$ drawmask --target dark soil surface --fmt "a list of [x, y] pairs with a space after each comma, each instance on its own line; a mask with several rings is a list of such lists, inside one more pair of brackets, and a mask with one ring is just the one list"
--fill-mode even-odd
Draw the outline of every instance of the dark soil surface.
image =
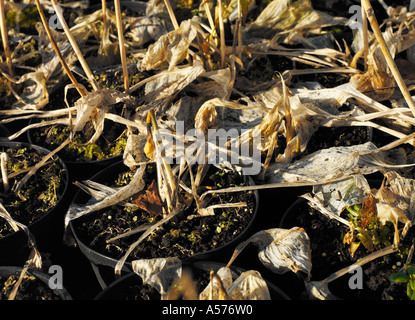
[[[43, 301], [48, 300], [62, 300], [60, 296], [52, 290], [42, 281], [33, 276], [32, 276], [26, 274], [23, 279], [15, 298], [15, 300], [39, 300]], [[0, 300], [7, 300], [13, 288], [19, 277], [15, 275], [12, 275], [8, 277], [0, 277], [0, 287], [2, 288], [0, 292]]]
[[[193, 256], [195, 254], [217, 248], [231, 241], [245, 230], [251, 221], [256, 206], [254, 192], [249, 191], [245, 193], [238, 192], [219, 194], [213, 196], [209, 204], [246, 201], [248, 207], [235, 208], [215, 209], [215, 215], [195, 218], [188, 220], [186, 216], [195, 214], [193, 207], [186, 211], [183, 216], [177, 216], [171, 219], [150, 235], [130, 254], [129, 259], [164, 257], [178, 257], [182, 259]], [[123, 256], [130, 244], [137, 240], [141, 234], [136, 234], [108, 243], [109, 239], [144, 224], [161, 220], [161, 215], [156, 216], [137, 208], [128, 208], [117, 205], [77, 219], [73, 221], [77, 233], [81, 241], [93, 249], [105, 255], [118, 259]], [[244, 183], [240, 176], [229, 172], [223, 173], [211, 174], [205, 184], [213, 187], [243, 185]], [[126, 179], [121, 176], [120, 180]]]
[[306, 154], [312, 153], [319, 150], [328, 148], [332, 147], [349, 146], [361, 144], [370, 141], [370, 131], [365, 127], [320, 127], [313, 135], [307, 145]]

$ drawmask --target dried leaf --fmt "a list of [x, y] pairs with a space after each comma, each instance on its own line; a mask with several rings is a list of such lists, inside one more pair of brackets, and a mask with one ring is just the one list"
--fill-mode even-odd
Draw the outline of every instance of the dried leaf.
[[197, 30], [192, 25], [191, 20], [186, 20], [181, 23], [179, 28], [161, 36], [156, 42], [148, 47], [147, 52], [139, 67], [141, 71], [157, 69], [167, 64], [169, 69], [170, 70], [185, 59], [188, 52], [189, 46], [195, 38], [197, 34]]
[[[260, 34], [261, 38], [275, 35], [283, 38], [288, 32], [319, 29], [326, 26], [331, 26], [347, 22], [346, 18], [338, 17], [333, 17], [326, 13], [313, 9], [312, 5], [310, 0], [300, 0], [293, 2], [290, 0], [279, 1], [281, 0], [274, 0], [265, 8], [254, 22], [248, 26], [247, 31], [246, 38], [256, 36]], [[286, 31], [285, 35], [282, 31]]]
[[255, 270], [251, 270], [242, 273], [233, 283], [228, 291], [228, 295], [234, 300], [271, 300], [271, 299], [268, 287], [265, 281], [259, 272]]
[[91, 213], [118, 203], [132, 196], [143, 189], [146, 184], [142, 178], [145, 170], [145, 165], [138, 168], [129, 184], [117, 190], [113, 193], [107, 197], [103, 198], [96, 202], [88, 203], [84, 205], [71, 204], [71, 205], [65, 217], [65, 227], [66, 229], [70, 220], [76, 219], [86, 214]]
[[93, 143], [98, 139], [102, 132], [106, 113], [108, 113], [110, 106], [123, 102], [130, 106], [131, 106], [134, 101], [133, 97], [127, 94], [111, 89], [101, 89], [92, 92], [82, 97], [74, 103], [74, 107], [76, 107], [77, 112], [72, 133], [82, 131], [88, 121], [92, 122], [96, 131], [94, 134], [86, 144]]
[[158, 292], [162, 295], [162, 299], [168, 293], [169, 289], [177, 278], [180, 278], [182, 274], [182, 264], [179, 259], [174, 257], [175, 258], [164, 258], [144, 259], [136, 260], [132, 261], [132, 267], [134, 272], [142, 278], [144, 284], [148, 284], [157, 289]]
[[415, 221], [415, 180], [413, 179], [403, 177], [394, 171], [390, 171], [384, 174], [385, 179], [380, 188], [375, 196], [380, 201], [388, 204], [401, 210], [413, 221]]
[[135, 199], [132, 200], [132, 203], [136, 205], [141, 209], [146, 211], [156, 216], [163, 213], [163, 205], [161, 201], [157, 186], [156, 180], [153, 180], [148, 188], [140, 192]]
[[[266, 283], [259, 272], [255, 270], [252, 270], [241, 273], [239, 277], [235, 280], [233, 280], [232, 273], [229, 267], [221, 267], [216, 273], [216, 277], [211, 277], [211, 281], [205, 289], [200, 293], [199, 298], [201, 300], [222, 300], [226, 299], [237, 300], [270, 300], [270, 295], [268, 287]], [[218, 278], [221, 280], [219, 284]]]
[[201, 130], [201, 132], [205, 132], [208, 128], [210, 128], [214, 127], [215, 123], [216, 123], [217, 113], [215, 105], [216, 100], [214, 99], [215, 100], [210, 100], [204, 103], [200, 108], [196, 115], [195, 120], [195, 128]]
[[[320, 150], [314, 153], [295, 161], [289, 165], [284, 164], [282, 165], [277, 163], [270, 166], [269, 174], [270, 182], [284, 182], [302, 183], [307, 182], [311, 184], [323, 184], [342, 179], [352, 174], [369, 174], [380, 170], [381, 171], [390, 166], [388, 156], [395, 155], [395, 151], [380, 151], [372, 142], [348, 147], [334, 147]], [[396, 159], [396, 165], [406, 166], [403, 164], [406, 159]]]
[[159, 17], [152, 15], [154, 16], [144, 16], [140, 17], [130, 18], [130, 31], [126, 34], [131, 37], [135, 46], [140, 47], [151, 41], [155, 41], [168, 32], [163, 20]]
[[317, 200], [328, 210], [339, 216], [346, 207], [360, 203], [362, 203], [366, 195], [370, 193], [370, 187], [367, 181], [363, 175], [354, 175], [341, 181], [340, 181], [322, 185], [317, 185], [313, 187], [314, 198]]
[[396, 247], [399, 243], [399, 234], [398, 223], [400, 222], [406, 225], [402, 231], [402, 237], [405, 237], [408, 230], [411, 227], [415, 217], [415, 212], [414, 208], [415, 204], [415, 181], [412, 179], [404, 178], [394, 171], [391, 171], [385, 174], [385, 179], [383, 182], [381, 187], [374, 196], [378, 201], [376, 204], [377, 214], [381, 222], [385, 224], [388, 220], [394, 224], [395, 230], [394, 244]]
[[[220, 289], [220, 285], [216, 277], [212, 277], [211, 281], [209, 283], [205, 288], [199, 295], [199, 300], [220, 300], [221, 293]], [[227, 292], [231, 286], [233, 281], [231, 269], [227, 267], [221, 267], [216, 273], [217, 277], [221, 280], [223, 289]]]
[[148, 136], [145, 134], [129, 134], [127, 140], [126, 147], [125, 145], [123, 156], [123, 162], [128, 168], [132, 169], [141, 164], [148, 162], [149, 158], [146, 155], [144, 148], [146, 144]]
[[298, 227], [294, 227], [289, 230], [278, 228], [260, 231], [255, 234], [245, 241], [239, 244], [236, 248], [233, 255], [228, 264], [228, 267], [233, 261], [246, 246], [251, 243], [258, 247], [258, 256], [261, 262], [269, 269], [276, 273], [281, 274], [290, 271], [296, 272], [301, 271], [310, 275], [311, 269], [311, 256], [310, 241], [304, 229]]

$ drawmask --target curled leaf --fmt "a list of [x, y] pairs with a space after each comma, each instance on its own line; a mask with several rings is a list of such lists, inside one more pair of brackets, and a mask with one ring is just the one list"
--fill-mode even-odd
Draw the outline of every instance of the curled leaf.
[[182, 265], [180, 259], [173, 257], [175, 258], [164, 258], [144, 259], [136, 260], [132, 261], [132, 267], [134, 272], [142, 278], [144, 284], [148, 284], [152, 286], [157, 289], [162, 296], [166, 294], [171, 286], [177, 278], [181, 277], [182, 271]]
[[142, 71], [156, 69], [166, 64], [168, 65], [170, 70], [179, 63], [183, 61], [187, 55], [189, 46], [195, 38], [197, 34], [196, 30], [192, 25], [190, 20], [184, 20], [179, 28], [161, 36], [155, 43], [150, 45], [139, 69]]
[[[228, 290], [231, 286], [233, 281], [232, 277], [232, 273], [229, 267], [221, 267], [216, 273], [216, 277], [212, 277], [210, 282], [205, 288], [199, 295], [199, 300], [219, 300], [221, 296], [221, 288], [228, 292]], [[217, 278], [222, 282], [220, 284]]]
[[257, 270], [251, 270], [241, 273], [237, 279], [233, 281], [232, 273], [229, 267], [221, 267], [215, 274], [212, 270], [215, 276], [210, 278], [211, 280], [207, 287], [200, 293], [199, 298], [201, 300], [222, 300], [226, 299], [237, 300], [270, 300], [270, 295], [268, 287], [265, 281]]
[[265, 281], [259, 272], [255, 270], [251, 270], [243, 273], [235, 280], [231, 286], [228, 291], [228, 295], [234, 300], [271, 300], [271, 299], [268, 287]]
[[298, 227], [294, 227], [290, 229], [277, 228], [260, 231], [255, 234], [248, 239], [237, 246], [232, 257], [228, 264], [228, 267], [233, 261], [246, 246], [251, 243], [258, 247], [258, 256], [261, 262], [269, 269], [278, 274], [282, 274], [289, 271], [297, 272], [301, 271], [310, 276], [311, 268], [311, 254], [310, 241], [304, 229]]
[[126, 145], [124, 150], [123, 157], [123, 163], [131, 169], [141, 164], [149, 161], [144, 150], [147, 140], [147, 135], [143, 134], [130, 134], [128, 136]]
[[415, 191], [415, 181], [412, 179], [404, 178], [394, 171], [390, 171], [385, 174], [385, 179], [377, 193], [375, 194], [375, 198], [380, 201], [376, 202], [377, 214], [381, 222], [385, 223], [390, 220], [394, 224], [395, 230], [394, 244], [395, 246], [399, 244], [399, 236], [398, 223], [400, 222], [405, 224], [402, 234], [403, 238], [413, 222], [415, 212], [414, 208], [415, 202], [414, 189]]

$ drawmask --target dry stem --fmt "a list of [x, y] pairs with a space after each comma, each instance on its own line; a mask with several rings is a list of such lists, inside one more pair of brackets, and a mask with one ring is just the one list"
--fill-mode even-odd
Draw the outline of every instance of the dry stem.
[[221, 68], [225, 67], [224, 66], [225, 60], [225, 36], [224, 25], [222, 7], [222, 0], [218, 0], [218, 13], [219, 17], [218, 18], [219, 22], [220, 38], [220, 43], [221, 63]]
[[32, 176], [36, 173], [38, 169], [44, 165], [51, 157], [61, 150], [67, 145], [71, 142], [70, 136], [58, 147], [54, 150], [44, 156], [42, 160], [34, 166], [32, 168], [19, 182], [14, 189], [14, 193], [17, 194], [17, 193], [29, 179]]
[[103, 20], [104, 28], [108, 27], [107, 26], [107, 9], [106, 0], [102, 0], [101, 2], [102, 2]]
[[203, 5], [206, 13], [211, 30], [211, 35], [212, 37], [216, 36], [216, 30], [214, 20], [213, 20], [211, 12], [209, 6], [208, 1], [210, 0], [204, 0], [204, 1]]
[[81, 96], [85, 96], [88, 92], [85, 87], [80, 85], [75, 78], [66, 62], [59, 49], [54, 38], [43, 10], [39, 0], [35, 0], [37, 8], [46, 32], [51, 42], [53, 48], [55, 52], [58, 57], [61, 64], [72, 83], [75, 84], [78, 91]]
[[99, 90], [99, 86], [95, 80], [95, 79], [87, 63], [72, 34], [71, 33], [69, 28], [60, 10], [56, 0], [51, 0], [53, 6], [56, 14], [61, 25], [69, 41], [73, 48], [84, 71], [87, 76], [89, 81], [94, 89], [95, 90]]
[[1, 163], [0, 163], [2, 179], [4, 188], [4, 192], [8, 192], [10, 188], [9, 187], [9, 181], [7, 171], [7, 166], [8, 156], [6, 152], [2, 152], [0, 156], [0, 159]]
[[365, 11], [376, 38], [379, 44], [383, 54], [392, 73], [414, 117], [415, 117], [415, 105], [410, 94], [408, 89], [391, 55], [385, 42], [380, 29], [372, 7], [369, 0], [362, 0], [363, 7]]
[[5, 12], [5, 5], [4, 0], [0, 0], [0, 20], [1, 36], [3, 44], [4, 51], [6, 58], [6, 63], [8, 67], [9, 75], [13, 76], [12, 64], [11, 55], [8, 43], [8, 34], [6, 25]]
[[177, 30], [179, 27], [178, 23], [173, 10], [172, 8], [169, 0], [164, 0], [164, 2], [168, 11], [170, 18], [173, 24], [174, 29]]
[[115, 8], [117, 24], [117, 30], [119, 38], [119, 42], [120, 54], [123, 72], [124, 84], [125, 92], [128, 92], [129, 88], [129, 79], [127, 65], [126, 57], [126, 53], [124, 37], [124, 33], [123, 29], [121, 12], [120, 1], [118, 0], [114, 0], [114, 4]]
[[361, 7], [362, 21], [362, 25], [363, 45], [364, 65], [364, 71], [368, 70], [367, 69], [368, 53], [368, 27], [367, 18], [365, 12], [364, 6], [363, 4], [363, 0], [361, 0]]

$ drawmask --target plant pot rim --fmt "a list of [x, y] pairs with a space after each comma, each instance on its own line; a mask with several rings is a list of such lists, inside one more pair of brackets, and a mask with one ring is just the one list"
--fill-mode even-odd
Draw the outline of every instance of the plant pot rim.
[[[234, 246], [239, 241], [248, 235], [255, 221], [258, 212], [259, 204], [259, 194], [258, 190], [252, 190], [255, 198], [255, 205], [251, 219], [246, 228], [230, 241], [220, 246], [213, 249], [202, 252], [200, 252], [180, 260], [183, 262], [191, 262], [195, 261], [206, 260], [213, 256], [218, 252], [225, 250]], [[84, 253], [93, 264], [115, 267], [118, 262], [118, 260], [103, 254], [89, 247], [79, 239], [72, 221], [69, 221], [68, 225], [69, 225], [71, 232], [79, 246], [80, 250]], [[90, 180], [101, 176], [108, 170], [114, 169], [118, 166], [125, 166], [121, 160], [102, 170], [92, 177]], [[131, 271], [131, 261], [126, 260], [122, 269], [124, 271]], [[83, 190], [78, 190], [73, 199], [73, 203], [80, 194]], [[254, 184], [253, 178], [246, 176], [250, 184]]]
[[[0, 266], [0, 276], [20, 275], [20, 274], [23, 269], [22, 267], [12, 266]], [[48, 285], [49, 280], [51, 277], [47, 274], [39, 270], [34, 269], [30, 269], [25, 272], [27, 273], [34, 276], [39, 280]], [[54, 292], [59, 295], [62, 300], [72, 300], [72, 298], [68, 291], [63, 287], [62, 289], [56, 288], [58, 289], [50, 289]]]
[[292, 203], [286, 210], [283, 214], [279, 222], [278, 228], [290, 228], [295, 226], [288, 226], [286, 222], [287, 222], [288, 218], [290, 215], [293, 209], [299, 205], [307, 202], [307, 199], [304, 198], [300, 196], [294, 201]]
[[[56, 155], [54, 155], [59, 163], [63, 170], [64, 178], [65, 179], [64, 188], [60, 197], [56, 204], [46, 212], [39, 218], [27, 226], [29, 229], [35, 227], [45, 220], [49, 215], [53, 213], [53, 211], [63, 203], [66, 199], [67, 192], [69, 188], [69, 175], [68, 170], [66, 165], [60, 157]], [[0, 141], [0, 147], [4, 146], [11, 147], [15, 149], [22, 148], [31, 148], [42, 153], [42, 155], [45, 155], [51, 152], [51, 151], [43, 147], [30, 143], [26, 142], [10, 141]], [[6, 235], [0, 239], [0, 244], [2, 240], [8, 239], [17, 235], [18, 234], [23, 234], [24, 230], [19, 230], [17, 231]]]

